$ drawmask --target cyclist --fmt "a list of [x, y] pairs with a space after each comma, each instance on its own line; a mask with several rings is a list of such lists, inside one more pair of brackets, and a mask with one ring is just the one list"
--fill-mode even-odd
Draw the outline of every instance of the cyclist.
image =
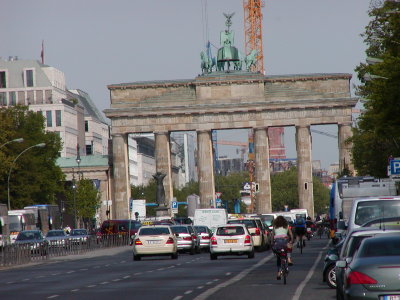
[[277, 252], [283, 248], [287, 250], [288, 265], [294, 265], [291, 259], [292, 245], [294, 239], [292, 232], [289, 228], [289, 225], [286, 219], [282, 216], [278, 216], [273, 222], [273, 229], [272, 231], [274, 243], [272, 248], [276, 254], [278, 271], [277, 278], [279, 280], [281, 279], [280, 270], [281, 264], [281, 260]]
[[303, 242], [303, 246], [305, 246], [304, 236], [306, 233], [306, 223], [304, 219], [303, 215], [298, 214], [296, 217], [295, 222], [294, 220], [296, 238], [297, 242], [297, 248], [301, 247], [300, 246], [300, 242], [302, 241]]
[[309, 215], [306, 219], [306, 231], [307, 237], [309, 240], [312, 236], [312, 233], [314, 230], [315, 225], [310, 216]]

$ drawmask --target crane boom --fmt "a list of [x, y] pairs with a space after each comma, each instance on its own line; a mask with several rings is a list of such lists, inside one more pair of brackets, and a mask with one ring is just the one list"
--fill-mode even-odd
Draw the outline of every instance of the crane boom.
[[245, 52], [247, 56], [253, 49], [258, 51], [257, 57], [257, 61], [256, 65], [252, 71], [256, 71], [260, 72], [264, 75], [264, 62], [262, 36], [262, 15], [261, 8], [265, 5], [264, 1], [258, 0], [243, 0], [244, 16], [244, 23], [245, 45]]

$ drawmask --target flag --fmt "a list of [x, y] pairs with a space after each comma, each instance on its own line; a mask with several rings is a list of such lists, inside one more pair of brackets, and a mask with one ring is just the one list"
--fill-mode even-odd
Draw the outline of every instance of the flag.
[[41, 61], [43, 65], [44, 63], [44, 40], [42, 40], [42, 44], [41, 55]]

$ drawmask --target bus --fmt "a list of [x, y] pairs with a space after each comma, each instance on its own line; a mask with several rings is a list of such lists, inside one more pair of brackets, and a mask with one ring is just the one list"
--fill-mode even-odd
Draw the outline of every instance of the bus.
[[8, 211], [8, 217], [10, 237], [10, 242], [13, 243], [15, 242], [16, 238], [20, 231], [27, 230], [35, 230], [37, 229], [36, 224], [35, 215], [34, 211], [30, 210], [23, 209], [21, 210], [12, 210]]
[[346, 223], [348, 221], [352, 205], [354, 199], [366, 197], [389, 196], [395, 196], [397, 193], [395, 182], [390, 179], [378, 179], [374, 177], [368, 176], [349, 177], [345, 176], [337, 179], [332, 185], [330, 193], [329, 218], [332, 220], [342, 220]]
[[23, 207], [26, 209], [33, 210], [35, 213], [35, 217], [37, 225], [37, 229], [42, 230], [45, 234], [49, 230], [62, 229], [61, 214], [60, 209], [58, 205], [48, 204], [37, 204], [39, 205], [34, 205]]

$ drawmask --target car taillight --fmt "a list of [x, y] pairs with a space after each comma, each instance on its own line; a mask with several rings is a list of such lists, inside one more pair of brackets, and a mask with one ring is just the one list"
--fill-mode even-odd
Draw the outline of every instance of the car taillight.
[[211, 238], [207, 235], [201, 237], [204, 239], [209, 239]]
[[186, 236], [182, 238], [184, 239], [183, 240], [191, 241], [192, 239], [192, 237], [190, 236]]
[[174, 244], [174, 241], [172, 237], [168, 237], [170, 238], [166, 241], [166, 244]]
[[363, 273], [355, 271], [352, 271], [348, 276], [347, 280], [347, 284], [349, 285], [356, 284], [377, 284], [377, 281], [374, 279]]
[[258, 228], [256, 228], [255, 233], [255, 235], [260, 235], [260, 229]]
[[216, 237], [212, 237], [211, 240], [211, 244], [213, 245], [217, 245], [217, 241]]
[[194, 235], [192, 235], [192, 240], [196, 240], [198, 238]]
[[248, 235], [246, 235], [244, 242], [244, 244], [250, 244], [251, 242], [251, 237]]
[[143, 245], [141, 241], [139, 240], [141, 239], [136, 239], [134, 243], [136, 244], [134, 245]]

